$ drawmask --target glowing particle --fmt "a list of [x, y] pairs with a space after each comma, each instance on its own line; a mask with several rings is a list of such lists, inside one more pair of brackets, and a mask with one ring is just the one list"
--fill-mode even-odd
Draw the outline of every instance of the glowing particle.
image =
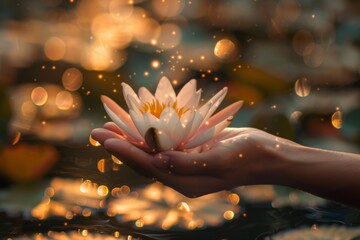
[[48, 98], [48, 94], [45, 88], [41, 87], [37, 87], [33, 89], [31, 95], [31, 99], [35, 105], [40, 106], [44, 105], [47, 102]]
[[221, 59], [226, 59], [233, 56], [236, 51], [236, 47], [234, 43], [231, 40], [227, 39], [220, 39], [216, 44], [214, 48], [214, 55]]
[[342, 113], [341, 111], [337, 111], [332, 115], [331, 120], [332, 124], [335, 128], [340, 129], [342, 126]]
[[109, 191], [107, 186], [103, 185], [100, 185], [97, 190], [97, 192], [99, 196], [103, 196], [103, 197], [108, 195]]
[[114, 233], [114, 237], [117, 238], [121, 237], [120, 236], [120, 232], [119, 231], [115, 231]]
[[224, 211], [223, 217], [227, 220], [232, 220], [233, 219], [235, 215], [233, 211], [229, 210], [225, 212]]
[[295, 112], [291, 113], [290, 118], [295, 121], [297, 121], [302, 117], [303, 113], [299, 111], [293, 111]]
[[157, 60], [153, 60], [151, 63], [151, 67], [155, 69], [159, 68], [160, 66], [160, 62]]
[[243, 158], [243, 154], [241, 153], [237, 156], [239, 156], [239, 158]]
[[203, 55], [201, 56], [200, 57], [201, 60], [205, 60], [205, 56]]
[[309, 80], [305, 77], [298, 79], [295, 83], [295, 91], [297, 95], [301, 97], [305, 97], [309, 95], [310, 94], [311, 86]]
[[149, 76], [149, 72], [145, 71], [144, 74], [144, 76]]

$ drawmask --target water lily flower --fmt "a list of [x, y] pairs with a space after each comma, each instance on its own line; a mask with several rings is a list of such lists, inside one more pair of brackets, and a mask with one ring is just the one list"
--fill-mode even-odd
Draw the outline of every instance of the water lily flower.
[[216, 110], [223, 100], [227, 92], [227, 87], [225, 87], [211, 98], [208, 102], [200, 106], [201, 89], [196, 90], [196, 79], [190, 81], [176, 94], [173, 87], [167, 78], [163, 77], [159, 82], [154, 96], [146, 87], [141, 87], [136, 95], [135, 91], [127, 84], [122, 82], [123, 95], [130, 112], [127, 112], [112, 100], [105, 96], [101, 97], [105, 109], [112, 121], [116, 124], [123, 134], [123, 137], [128, 141], [148, 152], [159, 152], [169, 150], [187, 150], [195, 148], [205, 143], [215, 137], [225, 128], [229, 125], [235, 113], [241, 108], [243, 101], [239, 101], [232, 104], [221, 111], [213, 115]]

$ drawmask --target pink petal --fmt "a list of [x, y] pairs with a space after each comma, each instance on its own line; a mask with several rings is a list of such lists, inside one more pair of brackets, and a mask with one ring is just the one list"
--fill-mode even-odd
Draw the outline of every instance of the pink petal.
[[174, 90], [170, 82], [167, 77], [162, 77], [159, 82], [155, 93], [155, 98], [159, 100], [162, 103], [174, 103], [176, 99], [176, 95]]
[[194, 105], [194, 104], [191, 103], [196, 101], [192, 100], [196, 97], [196, 87], [197, 83], [195, 79], [194, 79], [185, 84], [184, 86], [180, 91], [177, 96], [177, 105], [179, 108], [186, 107], [190, 107]]
[[141, 140], [143, 138], [142, 137], [136, 128], [128, 113], [126, 112], [118, 105], [112, 100], [109, 98], [105, 96], [101, 96], [101, 99], [104, 105], [105, 110], [108, 114], [109, 116], [116, 125], [124, 131], [124, 133], [132, 137], [132, 138]]
[[[228, 89], [229, 88], [225, 87], [221, 90], [208, 101], [208, 103], [212, 103], [212, 107], [208, 110], [206, 115], [204, 117], [204, 122], [214, 113], [225, 97]], [[201, 106], [200, 111], [202, 108]]]
[[137, 103], [140, 103], [140, 100], [137, 95], [131, 87], [127, 84], [123, 82], [122, 84], [121, 82], [123, 93], [124, 98], [129, 108], [130, 108], [130, 104], [129, 104], [127, 96], [130, 95], [134, 98]]
[[200, 134], [195, 133], [194, 137], [186, 144], [185, 144], [184, 148], [188, 148], [190, 149], [201, 145], [212, 139], [214, 137], [219, 133], [231, 123], [232, 122], [228, 120], [224, 120], [218, 124], [210, 128], [209, 128], [202, 133]]
[[144, 136], [145, 133], [148, 128], [147, 127], [144, 122], [144, 118], [142, 114], [138, 112], [133, 110], [134, 109], [130, 109], [129, 112], [130, 115], [134, 124], [141, 135]]
[[217, 113], [205, 122], [199, 129], [197, 133], [200, 134], [210, 128], [217, 124], [218, 124], [226, 119], [227, 119], [235, 115], [238, 110], [242, 107], [243, 103], [243, 101], [239, 101], [230, 105], [224, 109]]

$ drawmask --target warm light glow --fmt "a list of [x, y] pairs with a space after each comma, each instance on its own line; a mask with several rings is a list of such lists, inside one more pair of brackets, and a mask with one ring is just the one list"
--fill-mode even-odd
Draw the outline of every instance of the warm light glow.
[[74, 102], [73, 97], [71, 93], [67, 91], [60, 91], [56, 96], [55, 103], [57, 107], [61, 110], [67, 110], [71, 108]]
[[295, 83], [295, 91], [297, 95], [301, 97], [305, 97], [309, 95], [310, 94], [311, 86], [309, 80], [305, 77], [298, 79]]

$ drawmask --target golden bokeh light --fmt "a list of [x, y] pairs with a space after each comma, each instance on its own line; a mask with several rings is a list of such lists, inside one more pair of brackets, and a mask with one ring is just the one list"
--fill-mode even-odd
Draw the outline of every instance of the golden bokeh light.
[[45, 88], [41, 87], [37, 87], [33, 89], [31, 93], [31, 99], [35, 105], [40, 106], [44, 105], [47, 102], [48, 98], [48, 93]]
[[234, 218], [235, 214], [233, 211], [229, 210], [225, 212], [224, 211], [223, 217], [227, 220], [232, 220]]
[[99, 196], [103, 196], [103, 197], [108, 195], [109, 191], [107, 186], [103, 185], [101, 185], [97, 188], [97, 192]]
[[65, 89], [69, 90], [70, 91], [74, 91], [78, 90], [81, 86], [83, 82], [83, 76], [81, 72], [78, 69], [74, 68], [69, 68], [63, 73], [62, 78], [62, 83]]
[[44, 51], [47, 58], [54, 61], [60, 60], [64, 57], [66, 50], [66, 46], [64, 42], [61, 38], [55, 37], [51, 37], [45, 42], [44, 47]]
[[221, 59], [227, 59], [233, 57], [236, 53], [236, 46], [234, 42], [228, 39], [220, 39], [216, 44], [214, 48], [214, 55]]
[[92, 146], [97, 147], [102, 145], [97, 141], [93, 139], [91, 135], [89, 137], [89, 141]]
[[69, 92], [65, 90], [64, 91], [60, 91], [56, 96], [55, 101], [56, 106], [61, 110], [67, 110], [71, 108], [73, 104], [74, 100], [72, 94]]

